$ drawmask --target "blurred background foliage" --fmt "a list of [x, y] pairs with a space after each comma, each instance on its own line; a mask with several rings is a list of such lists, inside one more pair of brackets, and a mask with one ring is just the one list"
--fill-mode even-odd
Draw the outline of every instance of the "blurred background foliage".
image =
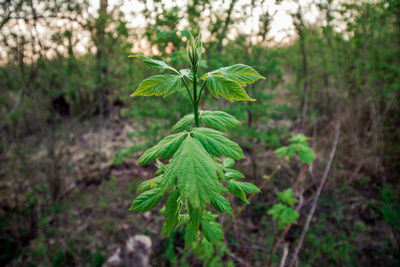
[[[400, 0], [275, 0], [243, 0], [131, 1], [1, 0], [0, 14], [0, 265], [19, 266], [43, 265], [64, 266], [102, 266], [123, 246], [130, 235], [145, 234], [153, 238], [151, 265], [159, 266], [263, 266], [281, 229], [267, 212], [278, 203], [275, 194], [293, 187], [296, 199], [302, 201], [297, 220], [272, 258], [272, 264], [278, 265], [287, 247], [292, 248], [300, 234], [327, 160], [336, 121], [341, 123], [340, 140], [331, 171], [298, 261], [299, 265], [378, 266], [398, 266], [400, 244], [399, 209], [400, 129], [399, 91], [400, 83]], [[191, 251], [184, 251], [182, 231], [175, 232], [169, 237], [160, 236], [161, 218], [157, 213], [133, 214], [127, 211], [139, 183], [154, 176], [155, 166], [138, 167], [135, 160], [143, 150], [156, 143], [180, 117], [192, 111], [183, 90], [168, 98], [129, 98], [142, 79], [158, 72], [147, 68], [141, 61], [128, 58], [129, 54], [139, 53], [165, 61], [179, 69], [187, 68], [185, 45], [190, 34], [201, 34], [205, 52], [200, 69], [205, 72], [227, 65], [241, 63], [252, 66], [267, 78], [248, 87], [248, 94], [258, 100], [252, 103], [217, 101], [208, 95], [201, 103], [201, 109], [228, 111], [241, 121], [241, 126], [230, 131], [231, 137], [240, 143], [246, 155], [239, 168], [253, 182], [260, 184], [278, 165], [280, 170], [236, 220], [226, 233], [225, 242], [215, 249], [207, 243], [196, 243]], [[298, 159], [288, 161], [277, 158], [273, 151], [287, 144], [290, 133], [303, 133], [311, 138], [310, 143], [318, 158], [308, 168]], [[281, 22], [283, 11], [291, 25], [279, 40], [275, 27]], [[234, 202], [234, 210], [240, 206], [241, 202]]]

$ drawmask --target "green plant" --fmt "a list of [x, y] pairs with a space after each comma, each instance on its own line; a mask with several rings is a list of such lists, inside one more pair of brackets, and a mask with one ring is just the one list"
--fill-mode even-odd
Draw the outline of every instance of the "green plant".
[[280, 202], [276, 204], [270, 209], [269, 209], [267, 213], [272, 216], [273, 220], [278, 221], [278, 229], [283, 229], [288, 225], [297, 223], [297, 219], [299, 218], [299, 212], [293, 209], [292, 206], [297, 202], [293, 195], [293, 191], [290, 187], [282, 192], [277, 192], [276, 194]]
[[[178, 71], [164, 62], [139, 55], [131, 56], [144, 60], [145, 64], [157, 69], [170, 71], [175, 74], [156, 75], [143, 80], [132, 96], [169, 96], [184, 87], [188, 94], [193, 108], [193, 113], [185, 116], [172, 127], [172, 131], [181, 131], [164, 138], [156, 145], [143, 153], [138, 162], [143, 165], [159, 158], [171, 159], [165, 164], [158, 160], [156, 164], [158, 168], [157, 177], [144, 182], [138, 187], [138, 191], [145, 191], [133, 201], [130, 210], [144, 212], [153, 208], [168, 194], [165, 206], [161, 211], [165, 216], [165, 224], [162, 231], [168, 235], [178, 226], [185, 225], [185, 241], [187, 247], [195, 241], [199, 231], [207, 241], [214, 243], [223, 238], [222, 226], [216, 221], [216, 215], [208, 210], [211, 205], [216, 210], [233, 216], [231, 205], [223, 194], [229, 192], [247, 203], [246, 193], [255, 193], [260, 191], [256, 186], [250, 183], [237, 181], [245, 176], [232, 168], [235, 161], [244, 158], [244, 154], [238, 144], [228, 139], [223, 132], [230, 128], [238, 125], [239, 121], [227, 113], [220, 111], [199, 111], [199, 104], [205, 88], [216, 98], [222, 97], [230, 101], [256, 101], [249, 97], [243, 87], [264, 77], [251, 67], [241, 64], [221, 68], [204, 74], [200, 76], [198, 70], [203, 48], [200, 39], [191, 37], [187, 47], [187, 54], [191, 68]], [[197, 87], [200, 80], [201, 86]], [[199, 127], [203, 125], [210, 127]]]
[[300, 159], [303, 163], [311, 164], [314, 158], [315, 158], [315, 154], [312, 148], [309, 147], [308, 142], [309, 138], [305, 136], [302, 134], [293, 134], [289, 141], [291, 144], [287, 146], [283, 146], [274, 151], [278, 157], [287, 157], [288, 159], [294, 155], [295, 154], [297, 154]]

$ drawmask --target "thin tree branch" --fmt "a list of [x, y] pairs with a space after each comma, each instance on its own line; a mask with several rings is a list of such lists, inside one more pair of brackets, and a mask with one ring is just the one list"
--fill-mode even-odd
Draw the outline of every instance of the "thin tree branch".
[[284, 249], [283, 256], [281, 260], [280, 266], [278, 267], [284, 267], [285, 265], [288, 254], [288, 248], [289, 244], [287, 243], [284, 244]]
[[341, 123], [337, 122], [335, 128], [335, 135], [334, 140], [331, 151], [329, 157], [328, 162], [324, 171], [323, 176], [316, 193], [312, 205], [311, 209], [309, 213], [301, 235], [298, 243], [295, 249], [294, 253], [290, 262], [289, 267], [293, 267], [296, 263], [297, 257], [301, 249], [306, 236], [307, 232], [316, 209], [318, 200], [322, 190], [326, 182], [331, 166], [336, 150], [339, 138], [340, 128], [340, 124]]

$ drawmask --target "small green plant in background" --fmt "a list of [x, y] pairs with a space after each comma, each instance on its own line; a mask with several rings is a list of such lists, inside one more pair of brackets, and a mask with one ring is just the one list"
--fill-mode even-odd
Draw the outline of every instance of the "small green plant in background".
[[[133, 202], [130, 209], [134, 211], [144, 212], [153, 208], [167, 195], [166, 203], [160, 212], [166, 216], [163, 232], [169, 235], [176, 227], [185, 226], [185, 242], [187, 247], [197, 240], [199, 231], [208, 242], [215, 243], [223, 238], [222, 226], [216, 221], [217, 215], [210, 211], [211, 205], [217, 211], [233, 215], [231, 205], [224, 195], [229, 192], [247, 203], [246, 193], [255, 193], [260, 191], [256, 186], [250, 183], [239, 181], [244, 175], [233, 169], [234, 161], [245, 157], [239, 145], [227, 138], [224, 131], [239, 124], [238, 120], [227, 113], [220, 111], [199, 110], [200, 101], [205, 88], [213, 96], [217, 98], [221, 96], [230, 101], [256, 101], [249, 97], [243, 87], [264, 77], [251, 67], [241, 64], [225, 67], [199, 75], [198, 69], [203, 50], [200, 39], [192, 37], [188, 43], [187, 54], [190, 64], [190, 69], [177, 70], [164, 62], [139, 55], [131, 56], [144, 60], [145, 64], [157, 69], [169, 71], [173, 74], [156, 75], [143, 80], [132, 96], [168, 96], [174, 94], [183, 87], [190, 99], [193, 109], [193, 113], [186, 115], [173, 126], [172, 130], [178, 132], [164, 138], [156, 145], [143, 153], [138, 162], [143, 165], [157, 159], [157, 177], [144, 182], [138, 187], [138, 191], [144, 191]], [[165, 165], [158, 158], [170, 159]]]
[[283, 146], [274, 151], [278, 157], [285, 157], [288, 159], [292, 157], [293, 155], [297, 154], [300, 160], [304, 163], [311, 164], [315, 157], [316, 157], [314, 152], [312, 148], [309, 147], [308, 142], [309, 138], [305, 136], [302, 134], [293, 134], [291, 138], [288, 140], [291, 144], [287, 146]]
[[280, 202], [276, 204], [270, 209], [267, 212], [267, 214], [272, 215], [273, 220], [277, 221], [278, 225], [278, 229], [282, 229], [291, 224], [296, 224], [298, 219], [300, 215], [298, 211], [295, 210], [291, 207], [298, 201], [294, 198], [293, 189], [289, 188], [281, 192], [277, 192], [276, 195]]

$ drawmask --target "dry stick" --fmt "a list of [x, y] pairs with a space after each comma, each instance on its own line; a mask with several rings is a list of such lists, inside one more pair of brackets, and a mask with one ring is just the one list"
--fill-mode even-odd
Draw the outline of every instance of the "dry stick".
[[320, 183], [313, 201], [311, 209], [309, 213], [305, 224], [300, 238], [298, 243], [295, 249], [294, 253], [290, 262], [289, 267], [293, 267], [296, 263], [297, 257], [301, 249], [310, 224], [312, 218], [316, 209], [317, 203], [322, 190], [326, 182], [331, 166], [336, 150], [337, 144], [338, 144], [340, 129], [340, 122], [336, 122], [334, 142], [329, 156], [328, 162], [324, 171], [322, 179]]
[[279, 267], [284, 267], [288, 254], [288, 249], [289, 245], [290, 244], [286, 243], [284, 245], [284, 250], [282, 259]]

